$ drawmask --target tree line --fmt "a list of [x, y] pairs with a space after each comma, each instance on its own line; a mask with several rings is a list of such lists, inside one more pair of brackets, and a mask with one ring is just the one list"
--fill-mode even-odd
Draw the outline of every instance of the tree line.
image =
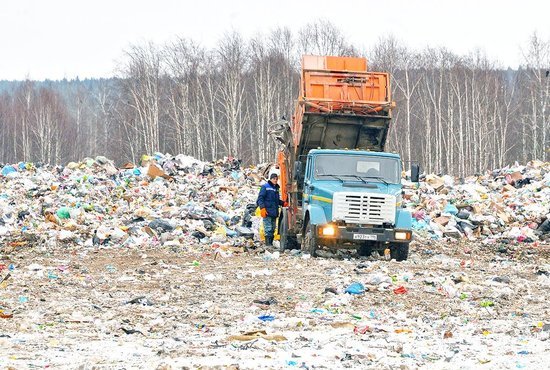
[[418, 161], [427, 172], [446, 173], [463, 176], [501, 167], [516, 161], [524, 163], [532, 159], [547, 161], [550, 156], [550, 41], [533, 34], [519, 51], [523, 56], [522, 67], [516, 70], [504, 69], [477, 50], [467, 55], [458, 55], [443, 47], [413, 50], [391, 36], [381, 38], [370, 50], [361, 50], [348, 42], [342, 31], [328, 21], [317, 21], [294, 33], [284, 27], [247, 39], [235, 31], [225, 34], [214, 47], [207, 48], [190, 39], [180, 38], [165, 44], [143, 43], [130, 46], [116, 67], [116, 77], [105, 79], [58, 81], [24, 81], [0, 83], [0, 161], [7, 163], [26, 161], [60, 164], [102, 154], [119, 162], [138, 161], [142, 154], [158, 152], [175, 154], [182, 153], [204, 160], [213, 160], [226, 156], [237, 157], [250, 164], [274, 161], [277, 146], [268, 133], [267, 124], [282, 117], [291, 118], [298, 92], [301, 54], [367, 56], [370, 70], [391, 72], [392, 97], [397, 106], [393, 114], [387, 149], [398, 152], [407, 160]]

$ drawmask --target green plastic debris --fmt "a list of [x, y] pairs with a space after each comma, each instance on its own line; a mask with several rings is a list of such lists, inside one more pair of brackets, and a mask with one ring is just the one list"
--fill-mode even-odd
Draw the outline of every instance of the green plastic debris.
[[484, 301], [480, 303], [481, 307], [492, 307], [494, 306], [494, 302], [490, 301]]
[[61, 207], [56, 213], [57, 217], [60, 219], [69, 219], [70, 217], [70, 209], [67, 207]]

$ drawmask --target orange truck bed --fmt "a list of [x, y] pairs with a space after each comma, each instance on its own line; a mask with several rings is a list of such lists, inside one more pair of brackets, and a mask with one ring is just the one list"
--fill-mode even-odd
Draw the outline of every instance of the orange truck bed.
[[366, 58], [305, 55], [302, 61], [302, 73], [300, 85], [300, 92], [293, 121], [293, 139], [297, 155], [303, 155], [315, 148], [332, 148], [365, 149], [383, 152], [393, 105], [391, 98], [389, 73], [368, 72]]
[[394, 105], [391, 99], [389, 73], [368, 72], [366, 58], [304, 55], [302, 61], [302, 70], [299, 95], [291, 128], [291, 138], [285, 144], [286, 149], [279, 153], [277, 160], [281, 173], [281, 183], [283, 198], [297, 185], [292, 177], [294, 161], [298, 160], [312, 149], [318, 148], [329, 149], [362, 149], [383, 152], [391, 118], [391, 111]]
[[300, 99], [307, 111], [314, 111], [319, 110], [327, 113], [334, 112], [365, 114], [370, 113], [373, 109], [388, 108], [391, 103], [391, 99], [389, 87], [389, 77], [388, 73], [367, 72], [367, 60], [363, 58], [323, 56], [304, 56], [302, 63], [302, 78], [300, 86]]

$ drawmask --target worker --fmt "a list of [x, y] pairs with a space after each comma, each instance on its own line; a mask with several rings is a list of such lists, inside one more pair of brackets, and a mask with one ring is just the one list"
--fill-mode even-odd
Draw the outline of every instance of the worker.
[[276, 225], [276, 221], [279, 215], [279, 206], [286, 206], [286, 202], [283, 202], [280, 198], [278, 180], [278, 176], [276, 173], [272, 173], [269, 177], [269, 179], [261, 188], [256, 202], [260, 210], [261, 217], [263, 218], [265, 241], [265, 246], [273, 246], [274, 234]]

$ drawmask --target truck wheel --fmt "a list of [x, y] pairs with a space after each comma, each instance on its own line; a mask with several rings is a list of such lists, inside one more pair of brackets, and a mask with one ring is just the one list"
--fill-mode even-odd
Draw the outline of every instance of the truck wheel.
[[373, 250], [372, 246], [366, 243], [362, 244], [357, 248], [358, 255], [361, 256], [365, 256], [367, 257], [372, 255]]
[[312, 257], [316, 257], [316, 253], [319, 244], [318, 239], [314, 233], [313, 228], [309, 222], [308, 221], [305, 231], [301, 246], [302, 253], [303, 252], [309, 253]]
[[297, 248], [297, 240], [295, 236], [289, 235], [288, 226], [288, 220], [287, 209], [284, 207], [281, 213], [282, 216], [279, 221], [280, 223], [279, 233], [280, 237], [280, 251], [288, 250]]
[[409, 243], [396, 243], [392, 245], [391, 244], [390, 251], [391, 258], [396, 260], [397, 261], [403, 261], [407, 260], [408, 256], [409, 248]]

